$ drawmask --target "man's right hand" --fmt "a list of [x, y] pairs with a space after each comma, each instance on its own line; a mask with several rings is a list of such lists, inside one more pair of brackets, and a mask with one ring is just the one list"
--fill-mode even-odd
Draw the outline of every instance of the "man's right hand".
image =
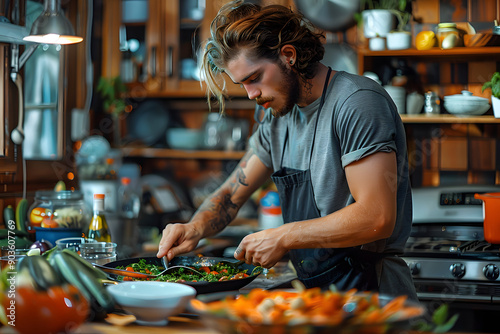
[[177, 255], [191, 251], [196, 247], [202, 236], [202, 234], [196, 229], [194, 224], [190, 223], [182, 224], [183, 223], [167, 224], [162, 233], [162, 237], [159, 244], [159, 249], [157, 255], [158, 259], [166, 255], [169, 261], [173, 259]]

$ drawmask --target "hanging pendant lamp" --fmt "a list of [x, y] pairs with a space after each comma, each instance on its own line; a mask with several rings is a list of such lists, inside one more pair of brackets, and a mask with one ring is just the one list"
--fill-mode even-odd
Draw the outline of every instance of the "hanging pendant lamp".
[[44, 5], [44, 10], [34, 22], [31, 29], [30, 35], [23, 38], [25, 41], [50, 44], [72, 44], [81, 42], [83, 38], [75, 35], [75, 32], [69, 20], [64, 15], [60, 6], [60, 0], [45, 0]]

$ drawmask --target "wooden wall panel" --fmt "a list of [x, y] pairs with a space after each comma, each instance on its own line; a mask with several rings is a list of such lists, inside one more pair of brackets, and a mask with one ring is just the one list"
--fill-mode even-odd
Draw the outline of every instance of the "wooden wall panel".
[[412, 9], [415, 20], [421, 23], [428, 23], [435, 24], [439, 22], [439, 1], [433, 0], [417, 0], [412, 3]]
[[498, 0], [484, 0], [480, 1], [474, 0], [469, 0], [469, 6], [468, 4], [469, 12], [469, 22], [482, 21], [486, 21], [493, 22], [497, 17], [497, 4]]
[[439, 0], [439, 22], [461, 22], [468, 21], [467, 0]]
[[470, 143], [470, 155], [469, 159], [470, 165], [470, 169], [478, 171], [491, 171], [495, 170], [496, 155], [495, 154], [495, 140], [486, 138], [471, 139]]
[[442, 138], [440, 145], [441, 145], [440, 152], [440, 170], [445, 171], [466, 171], [468, 168], [468, 160], [467, 158], [468, 154], [467, 139], [463, 138]]

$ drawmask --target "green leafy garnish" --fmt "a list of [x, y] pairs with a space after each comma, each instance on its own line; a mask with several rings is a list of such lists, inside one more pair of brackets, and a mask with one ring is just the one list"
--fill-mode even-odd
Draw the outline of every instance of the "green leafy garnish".
[[431, 318], [431, 322], [427, 322], [425, 319], [420, 320], [413, 326], [415, 330], [420, 331], [426, 332], [441, 333], [445, 333], [452, 329], [456, 323], [460, 315], [456, 314], [450, 317], [448, 313], [449, 309], [448, 304], [442, 304], [433, 313]]

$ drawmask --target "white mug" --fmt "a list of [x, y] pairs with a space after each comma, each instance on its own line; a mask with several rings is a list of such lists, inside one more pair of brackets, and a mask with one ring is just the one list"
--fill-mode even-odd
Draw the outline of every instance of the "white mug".
[[413, 93], [408, 94], [406, 100], [406, 108], [407, 114], [420, 114], [424, 105], [424, 96], [416, 92], [411, 92]]

